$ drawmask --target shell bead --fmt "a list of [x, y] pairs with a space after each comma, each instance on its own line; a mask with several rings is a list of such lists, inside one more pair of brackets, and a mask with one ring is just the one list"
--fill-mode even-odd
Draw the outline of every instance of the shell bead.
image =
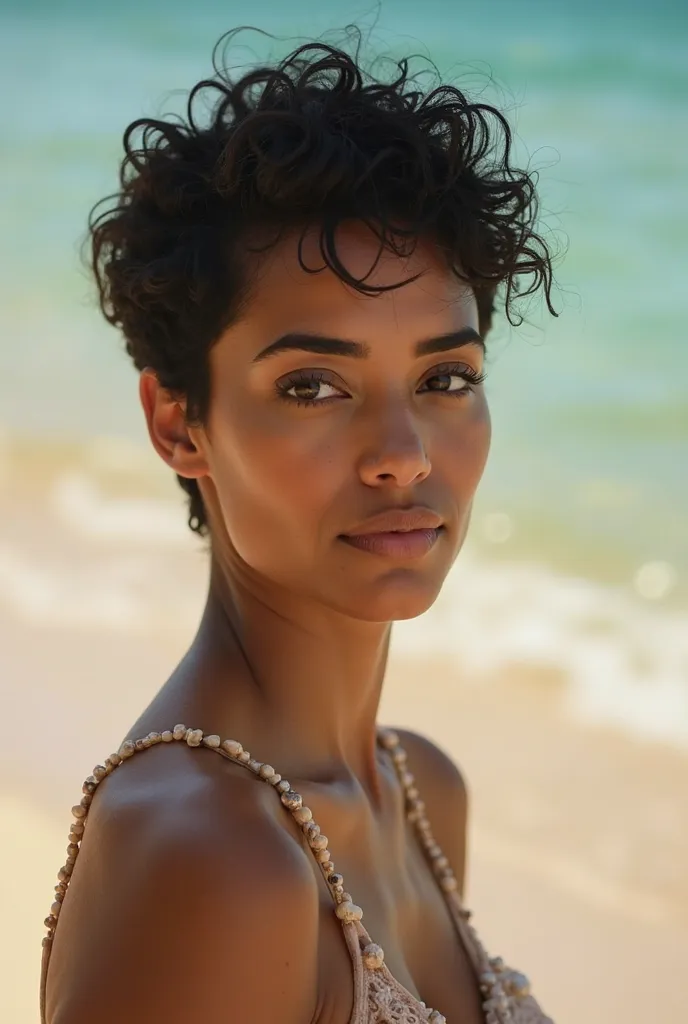
[[431, 1024], [446, 1024], [446, 1017], [436, 1010], [432, 1010], [428, 1019]]
[[399, 738], [397, 733], [390, 729], [385, 729], [380, 732], [380, 739], [382, 746], [389, 750], [392, 750], [399, 745]]
[[166, 730], [161, 733], [162, 742], [166, 743], [173, 742], [174, 736], [171, 730]]
[[260, 767], [259, 771], [259, 775], [264, 779], [269, 780], [275, 775], [275, 771], [273, 767], [267, 763], [263, 763]]
[[173, 739], [176, 741], [180, 741], [184, 739], [187, 731], [187, 727], [183, 724], [176, 724], [173, 730]]
[[304, 825], [312, 820], [312, 813], [311, 809], [305, 806], [301, 806], [296, 808], [293, 813], [295, 820], [300, 824]]
[[251, 760], [251, 755], [247, 750], [243, 750], [237, 759], [243, 763], [248, 764]]
[[363, 912], [361, 908], [347, 900], [337, 905], [335, 909], [336, 916], [345, 923], [350, 923], [361, 920], [363, 916]]
[[503, 981], [505, 990], [518, 998], [523, 998], [529, 995], [531, 990], [530, 982], [527, 976], [517, 971], [509, 971], [505, 976]]
[[309, 837], [309, 844], [313, 850], [319, 851], [327, 848], [329, 842], [327, 837], [319, 833]]
[[119, 754], [124, 760], [134, 755], [135, 750], [135, 744], [130, 741], [125, 741], [122, 745], [119, 750]]
[[203, 745], [212, 749], [218, 749], [221, 741], [219, 735], [212, 734], [203, 738]]
[[287, 791], [282, 793], [281, 797], [281, 801], [284, 806], [293, 811], [294, 811], [302, 807], [303, 801], [301, 795], [292, 790]]
[[362, 951], [362, 955], [363, 961], [366, 967], [372, 970], [376, 970], [382, 967], [384, 960], [384, 952], [381, 946], [375, 943], [369, 943]]
[[186, 735], [186, 741], [189, 747], [195, 747], [200, 746], [203, 738], [203, 732], [199, 729], [195, 730], [193, 729], [189, 729]]
[[224, 751], [232, 757], [239, 758], [243, 751], [243, 746], [238, 741], [229, 739], [222, 742], [221, 746]]

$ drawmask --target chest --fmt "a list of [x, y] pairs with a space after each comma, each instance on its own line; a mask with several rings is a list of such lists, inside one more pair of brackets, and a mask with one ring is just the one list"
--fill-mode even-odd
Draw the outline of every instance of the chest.
[[[449, 1021], [458, 1021], [462, 1024], [484, 1024], [479, 987], [471, 959], [457, 931], [445, 899], [431, 872], [420, 847], [409, 837], [400, 859], [359, 841], [353, 849], [339, 846], [337, 866], [346, 880], [346, 888], [363, 911], [363, 923], [373, 941], [384, 948], [386, 966], [397, 981], [420, 1001], [440, 1010]], [[329, 894], [325, 891], [321, 905], [321, 937], [318, 972], [319, 1007], [318, 1024], [348, 1024], [353, 1000], [353, 974], [352, 963]]]

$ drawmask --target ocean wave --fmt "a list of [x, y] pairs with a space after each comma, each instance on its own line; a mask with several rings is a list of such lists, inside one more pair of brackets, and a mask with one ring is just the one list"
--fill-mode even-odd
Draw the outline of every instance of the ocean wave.
[[463, 551], [435, 605], [421, 617], [395, 625], [394, 650], [406, 659], [427, 656], [428, 651], [451, 658], [466, 678], [476, 682], [507, 676], [513, 667], [556, 676], [565, 684], [564, 704], [569, 714], [584, 721], [616, 726], [640, 736], [688, 748], [688, 616], [684, 611], [656, 607], [622, 590], [571, 577], [563, 577], [536, 563], [487, 562], [468, 547]]

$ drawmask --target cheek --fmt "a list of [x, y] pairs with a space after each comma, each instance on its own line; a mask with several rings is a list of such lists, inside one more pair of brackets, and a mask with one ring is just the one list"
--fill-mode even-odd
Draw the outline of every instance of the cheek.
[[268, 414], [253, 418], [237, 409], [237, 415], [222, 424], [214, 442], [213, 473], [225, 523], [232, 545], [245, 562], [258, 570], [272, 571], [279, 562], [292, 561], [318, 546], [313, 544], [342, 485], [342, 452], [335, 460], [335, 448], [313, 422], [312, 429], [290, 424], [288, 416], [273, 417]]
[[443, 436], [440, 452], [442, 471], [452, 482], [452, 486], [461, 504], [471, 500], [483, 474], [489, 453], [491, 438], [491, 423], [488, 406], [483, 393], [477, 393], [475, 401], [467, 416], [460, 421], [452, 432]]

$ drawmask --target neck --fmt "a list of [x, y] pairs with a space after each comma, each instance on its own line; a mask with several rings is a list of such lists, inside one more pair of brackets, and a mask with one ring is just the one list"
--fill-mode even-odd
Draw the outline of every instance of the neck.
[[207, 602], [196, 637], [181, 667], [186, 686], [194, 689], [192, 701], [204, 719], [208, 716], [207, 728], [255, 746], [255, 757], [273, 762], [279, 771], [296, 777], [321, 780], [353, 775], [372, 793], [377, 789], [376, 722], [390, 639], [391, 624], [360, 622], [292, 594], [271, 589], [268, 595], [231, 578], [213, 561]]

